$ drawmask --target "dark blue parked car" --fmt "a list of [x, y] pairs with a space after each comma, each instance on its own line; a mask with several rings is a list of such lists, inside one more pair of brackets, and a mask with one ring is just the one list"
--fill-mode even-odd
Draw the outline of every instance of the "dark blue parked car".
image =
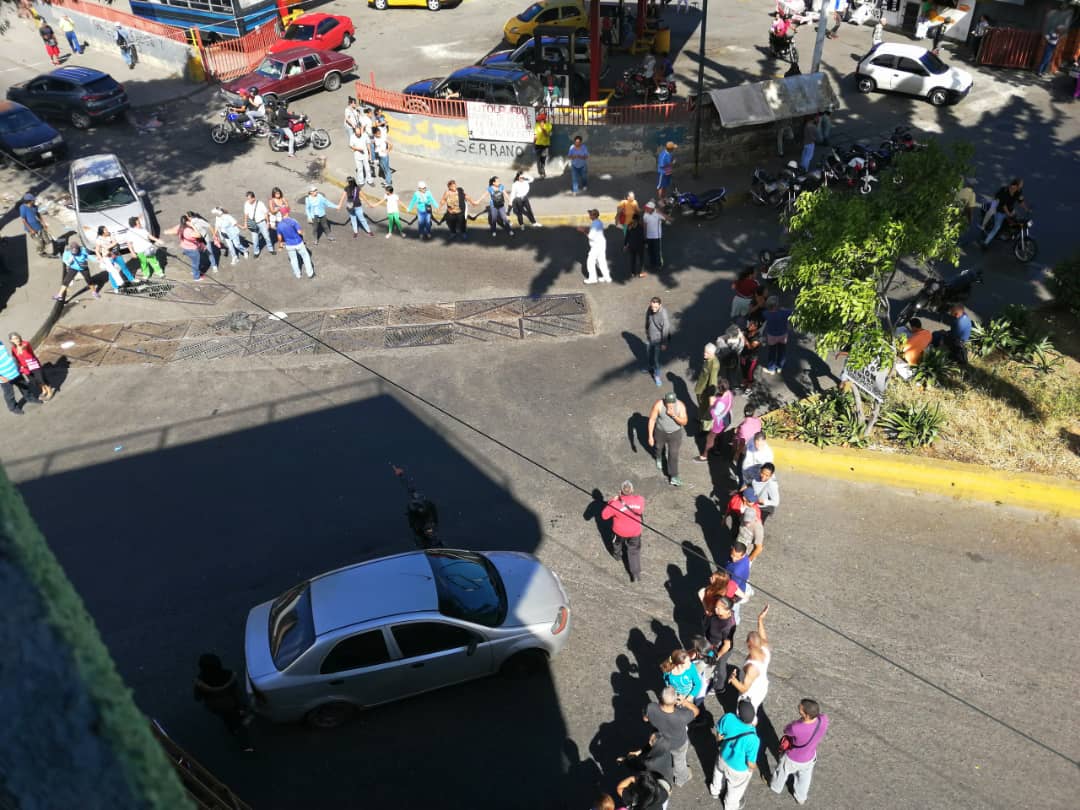
[[403, 93], [408, 95], [490, 102], [523, 106], [534, 106], [543, 99], [543, 87], [537, 77], [515, 65], [473, 66], [463, 68], [444, 78], [423, 79], [404, 88]]
[[5, 157], [11, 157], [23, 164], [34, 165], [59, 158], [66, 152], [66, 145], [60, 133], [37, 117], [32, 111], [18, 103], [6, 101], [0, 103], [0, 152]]
[[79, 67], [64, 67], [11, 87], [7, 91], [7, 99], [23, 104], [41, 117], [65, 119], [77, 128], [84, 129], [99, 121], [114, 118], [124, 113], [130, 106], [127, 95], [122, 86], [106, 73], [94, 69]]

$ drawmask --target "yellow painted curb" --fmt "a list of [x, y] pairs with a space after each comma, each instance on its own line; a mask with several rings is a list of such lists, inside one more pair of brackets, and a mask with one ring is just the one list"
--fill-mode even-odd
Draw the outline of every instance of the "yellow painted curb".
[[770, 439], [778, 468], [806, 474], [859, 482], [877, 483], [911, 491], [945, 495], [1042, 511], [1072, 518], [1080, 518], [1080, 485], [1050, 476], [993, 470], [982, 466], [925, 457], [832, 447], [818, 448], [807, 444], [779, 439]]

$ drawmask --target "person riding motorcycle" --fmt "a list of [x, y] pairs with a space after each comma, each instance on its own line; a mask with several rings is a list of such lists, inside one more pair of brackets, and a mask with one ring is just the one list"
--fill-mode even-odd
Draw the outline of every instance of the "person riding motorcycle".
[[290, 157], [295, 157], [295, 134], [292, 129], [292, 125], [296, 117], [288, 111], [287, 104], [280, 100], [271, 106], [269, 122], [273, 131], [280, 132], [288, 143], [288, 153]]
[[[1030, 210], [1023, 195], [1024, 180], [1020, 178], [1013, 178], [1008, 185], [1002, 186], [995, 195], [994, 199], [988, 208], [982, 226], [987, 235], [982, 245], [984, 249], [990, 245], [1007, 219], [1012, 220], [1018, 207], [1026, 211]], [[987, 230], [991, 223], [989, 219], [992, 215], [992, 227]]]
[[257, 86], [250, 86], [247, 91], [247, 107], [246, 116], [251, 123], [253, 128], [257, 125], [256, 118], [266, 118], [266, 107], [263, 98], [258, 92]]

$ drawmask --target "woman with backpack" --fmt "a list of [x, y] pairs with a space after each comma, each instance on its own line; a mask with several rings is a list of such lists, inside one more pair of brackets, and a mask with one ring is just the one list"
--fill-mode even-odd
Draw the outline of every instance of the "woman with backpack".
[[501, 224], [513, 237], [514, 232], [507, 213], [507, 200], [506, 189], [499, 181], [498, 176], [491, 176], [487, 190], [489, 200], [488, 207], [488, 214], [491, 236], [495, 238], [497, 231], [497, 226]]

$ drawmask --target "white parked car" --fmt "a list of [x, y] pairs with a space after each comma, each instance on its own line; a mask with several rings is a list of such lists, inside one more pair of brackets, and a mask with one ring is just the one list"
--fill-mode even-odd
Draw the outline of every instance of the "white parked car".
[[247, 685], [255, 710], [273, 721], [288, 722], [304, 719], [317, 728], [340, 726], [354, 711], [495, 673], [520, 674], [539, 667], [563, 648], [570, 631], [569, 601], [557, 576], [532, 555], [516, 552], [478, 552], [438, 548], [385, 557], [331, 571], [298, 584], [274, 600], [257, 606], [249, 612], [245, 636]]
[[92, 253], [99, 226], [105, 226], [126, 251], [130, 217], [140, 216], [144, 226], [157, 236], [157, 224], [147, 203], [146, 192], [138, 188], [132, 174], [117, 155], [104, 153], [73, 160], [69, 168], [69, 184], [72, 206], [76, 215], [79, 236]]
[[915, 45], [883, 42], [878, 44], [860, 61], [856, 70], [857, 88], [864, 93], [880, 90], [905, 94], [924, 98], [937, 107], [956, 102], [967, 96], [973, 86], [973, 78], [968, 72], [948, 65], [937, 56], [926, 49]]

